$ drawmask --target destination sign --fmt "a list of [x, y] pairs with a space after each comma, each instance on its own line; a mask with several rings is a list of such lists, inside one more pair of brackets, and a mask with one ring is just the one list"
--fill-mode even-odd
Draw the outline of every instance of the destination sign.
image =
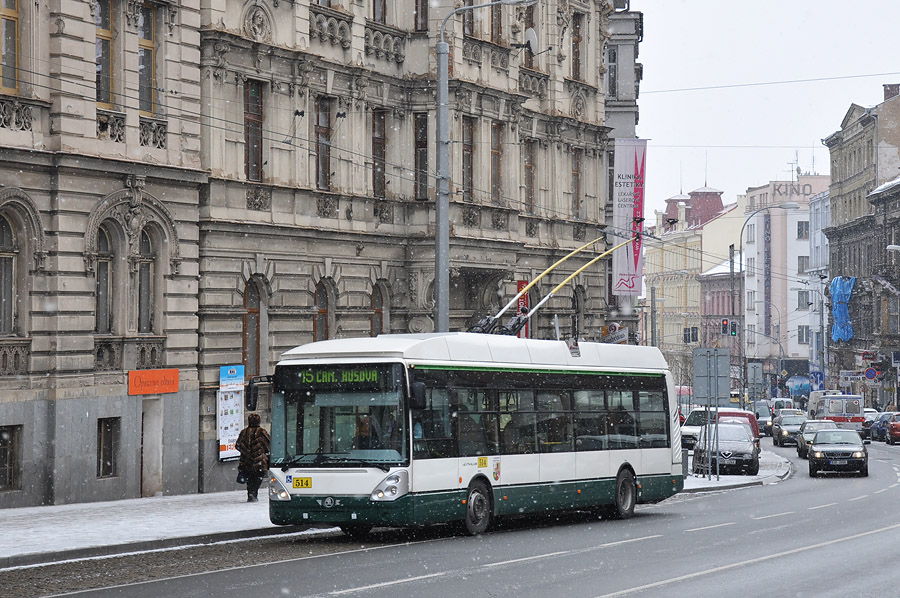
[[402, 366], [392, 364], [378, 365], [361, 365], [283, 366], [275, 369], [275, 388], [316, 391], [369, 391], [394, 390], [398, 388], [402, 379]]

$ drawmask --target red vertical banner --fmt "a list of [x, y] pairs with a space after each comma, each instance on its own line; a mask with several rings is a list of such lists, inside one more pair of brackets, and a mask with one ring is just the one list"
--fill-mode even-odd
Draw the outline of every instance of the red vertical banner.
[[[528, 293], [524, 293], [518, 300], [517, 305], [517, 315], [522, 314], [523, 308], [526, 310], [530, 308], [529, 303], [529, 297]], [[529, 331], [530, 321], [525, 323], [525, 325], [518, 333], [518, 338], [529, 338]], [[517, 293], [522, 291], [527, 286], [529, 281], [519, 280], [517, 283]]]

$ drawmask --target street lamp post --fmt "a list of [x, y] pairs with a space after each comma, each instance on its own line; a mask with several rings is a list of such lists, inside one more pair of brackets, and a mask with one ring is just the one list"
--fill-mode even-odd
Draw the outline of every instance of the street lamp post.
[[740, 290], [738, 302], [740, 328], [739, 349], [739, 365], [741, 372], [741, 389], [742, 397], [746, 384], [746, 372], [744, 344], [745, 344], [745, 327], [744, 300], [745, 286], [743, 262], [743, 235], [746, 225], [754, 216], [763, 211], [773, 208], [788, 210], [798, 209], [801, 206], [795, 202], [785, 202], [783, 203], [764, 206], [754, 211], [747, 216], [740, 230], [739, 237], [739, 276]]
[[[767, 300], [756, 300], [755, 303], [760, 304], [767, 304], [774, 308], [776, 311], [778, 319], [778, 330], [776, 336], [774, 328], [771, 334], [767, 334], [763, 336], [766, 336], [770, 342], [774, 339], [778, 342], [780, 353], [780, 359], [776, 376], [776, 380], [779, 378], [784, 368], [784, 351], [781, 342], [782, 318], [780, 310], [776, 304]], [[770, 354], [770, 351], [766, 352]]]
[[436, 46], [437, 74], [437, 107], [436, 118], [437, 140], [436, 154], [437, 160], [437, 172], [435, 226], [435, 332], [449, 332], [449, 195], [450, 183], [449, 150], [450, 141], [449, 126], [449, 66], [449, 45], [444, 40], [445, 27], [449, 19], [462, 12], [502, 4], [506, 5], [523, 6], [533, 4], [537, 0], [499, 0], [491, 2], [456, 8], [444, 18], [440, 28], [440, 36]]

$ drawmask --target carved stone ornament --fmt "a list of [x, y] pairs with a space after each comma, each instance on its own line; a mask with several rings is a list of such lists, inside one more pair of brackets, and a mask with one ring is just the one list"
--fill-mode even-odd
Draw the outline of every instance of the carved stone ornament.
[[229, 44], [224, 42], [217, 42], [214, 44], [215, 62], [213, 69], [213, 74], [216, 80], [220, 83], [226, 82], [227, 78], [227, 62], [225, 56], [230, 48]]
[[271, 206], [271, 190], [263, 187], [252, 187], [247, 189], [246, 200], [247, 209], [258, 211], [268, 211]]
[[47, 254], [45, 235], [36, 204], [26, 192], [16, 187], [5, 187], [0, 190], [0, 208], [4, 211], [15, 211], [27, 225], [26, 233], [32, 248], [34, 270], [38, 272], [44, 271]]
[[272, 27], [268, 15], [264, 9], [259, 6], [253, 6], [247, 12], [244, 19], [243, 27], [245, 36], [250, 38], [257, 42], [270, 42], [272, 35]]
[[109, 219], [114, 220], [125, 234], [129, 249], [129, 259], [133, 272], [137, 269], [140, 259], [140, 232], [148, 224], [152, 222], [164, 233], [164, 244], [170, 263], [170, 271], [176, 274], [181, 259], [179, 255], [179, 242], [172, 215], [163, 203], [144, 193], [145, 177], [136, 175], [128, 175], [125, 180], [125, 188], [105, 196], [92, 210], [86, 226], [84, 259], [86, 272], [94, 272], [97, 253], [99, 227], [103, 221]]
[[572, 97], [571, 108], [571, 114], [573, 118], [579, 119], [583, 119], [586, 113], [586, 101], [582, 93], [577, 93]]
[[429, 316], [415, 316], [410, 319], [409, 324], [409, 333], [430, 333], [434, 331], [434, 322]]

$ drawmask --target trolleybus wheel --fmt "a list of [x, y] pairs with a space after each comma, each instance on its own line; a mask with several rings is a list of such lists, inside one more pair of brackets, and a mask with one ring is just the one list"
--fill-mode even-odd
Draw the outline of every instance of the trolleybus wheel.
[[633, 515], [636, 501], [636, 492], [634, 476], [630, 470], [626, 469], [622, 469], [617, 476], [615, 484], [615, 504], [610, 506], [608, 510], [608, 514], [611, 518], [618, 519], [628, 519]]
[[476, 481], [469, 487], [466, 503], [466, 511], [464, 523], [466, 532], [470, 535], [478, 535], [484, 533], [490, 525], [492, 516], [492, 502], [489, 489], [485, 483], [481, 481]]
[[366, 524], [346, 524], [340, 526], [341, 531], [355, 540], [363, 540], [371, 530], [373, 526]]

